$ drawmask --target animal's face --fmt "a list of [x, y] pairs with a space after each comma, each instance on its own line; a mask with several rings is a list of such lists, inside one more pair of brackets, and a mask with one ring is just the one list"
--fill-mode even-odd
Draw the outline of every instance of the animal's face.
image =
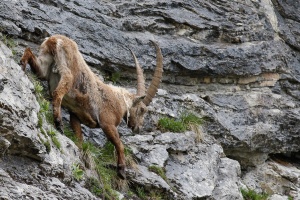
[[143, 124], [144, 120], [144, 116], [147, 111], [147, 108], [145, 104], [141, 101], [131, 107], [129, 111], [130, 113], [130, 115], [128, 119], [128, 126], [131, 128], [134, 133], [139, 133], [142, 129]]
[[21, 67], [22, 65], [22, 70], [25, 70], [27, 64], [30, 60], [31, 58], [32, 60], [33, 55], [30, 49], [31, 48], [26, 48], [22, 57], [20, 61]]

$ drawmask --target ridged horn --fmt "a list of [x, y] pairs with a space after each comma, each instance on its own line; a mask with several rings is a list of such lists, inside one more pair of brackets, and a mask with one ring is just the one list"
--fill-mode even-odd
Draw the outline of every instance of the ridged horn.
[[156, 49], [156, 66], [153, 78], [152, 79], [151, 83], [147, 90], [146, 95], [146, 96], [143, 101], [143, 103], [147, 106], [150, 104], [158, 89], [158, 87], [161, 81], [163, 72], [163, 57], [160, 49], [157, 43], [151, 40], [151, 41], [154, 45]]
[[141, 68], [137, 59], [133, 51], [130, 49], [132, 55], [134, 59], [136, 67], [137, 79], [137, 94], [138, 96], [145, 95], [145, 89], [146, 91], [145, 85], [145, 81], [142, 68]]

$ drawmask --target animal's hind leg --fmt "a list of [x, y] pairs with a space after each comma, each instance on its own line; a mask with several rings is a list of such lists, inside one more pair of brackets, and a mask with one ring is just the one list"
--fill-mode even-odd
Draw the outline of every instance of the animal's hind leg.
[[125, 162], [124, 147], [119, 137], [119, 135], [115, 126], [111, 125], [105, 125], [101, 124], [101, 127], [104, 132], [109, 140], [110, 141], [113, 143], [116, 149], [118, 158], [118, 176], [123, 179], [126, 179], [125, 170]]
[[70, 112], [70, 125], [75, 134], [75, 135], [78, 140], [78, 146], [81, 148], [82, 147], [83, 137], [82, 133], [80, 120], [78, 118], [74, 113]]
[[62, 100], [64, 96], [71, 88], [73, 82], [73, 78], [71, 74], [64, 74], [66, 75], [61, 75], [61, 78], [56, 89], [54, 90], [52, 94], [53, 100], [53, 113], [55, 125], [58, 131], [60, 131], [62, 134], [63, 132], [63, 128], [61, 112], [61, 106]]

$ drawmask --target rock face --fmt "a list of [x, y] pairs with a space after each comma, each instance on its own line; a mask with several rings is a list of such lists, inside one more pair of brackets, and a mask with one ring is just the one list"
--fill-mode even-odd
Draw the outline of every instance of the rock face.
[[[219, 146], [203, 144], [188, 146], [195, 143], [189, 140], [182, 144], [180, 149], [174, 150], [172, 146], [173, 138], [166, 142], [168, 136], [155, 132], [154, 136], [148, 133], [155, 130], [158, 119], [161, 115], [168, 115], [176, 118], [182, 110], [191, 110], [208, 120], [202, 127], [208, 138], [213, 136], [221, 145], [226, 155], [239, 161], [244, 171], [243, 177], [248, 177], [257, 170], [267, 177], [267, 170], [271, 165], [265, 162], [272, 154], [292, 154], [299, 163], [300, 139], [300, 110], [299, 106], [300, 70], [300, 6], [298, 1], [278, 0], [246, 0], [228, 1], [216, 0], [184, 1], [180, 0], [170, 1], [94, 1], [65, 0], [32, 1], [28, 0], [12, 1], [5, 0], [0, 2], [0, 30], [20, 40], [20, 44], [24, 46], [31, 42], [39, 44], [44, 37], [54, 34], [64, 34], [75, 40], [87, 61], [96, 68], [105, 71], [121, 73], [122, 84], [133, 88], [134, 64], [127, 47], [133, 48], [149, 79], [155, 64], [153, 47], [149, 43], [150, 39], [158, 40], [164, 57], [164, 75], [160, 90], [150, 106], [145, 125], [145, 135], [137, 136], [127, 136], [131, 132], [122, 125], [123, 140], [137, 149], [135, 153], [140, 159], [141, 168], [154, 164], [166, 168], [167, 176], [176, 187], [180, 185], [175, 177], [182, 175], [181, 180], [188, 179], [188, 173], [196, 174], [191, 169], [212, 169], [211, 175], [199, 173], [191, 182], [190, 192], [179, 189], [181, 195], [206, 198], [241, 198], [234, 193], [231, 197], [229, 189], [239, 187], [232, 182], [221, 187], [215, 187], [220, 180], [230, 177], [239, 177], [237, 163], [222, 156], [222, 151]], [[37, 112], [34, 97], [30, 92], [31, 83], [23, 79], [22, 72], [13, 70], [14, 63], [1, 68], [0, 81], [0, 99], [0, 132], [10, 144], [3, 142], [3, 147], [7, 146], [10, 153], [24, 155], [41, 161], [47, 154], [44, 146], [40, 145], [34, 125], [38, 118], [33, 114]], [[245, 178], [247, 186], [260, 191], [263, 187], [267, 192], [299, 198], [299, 185], [292, 178], [277, 188], [288, 186], [289, 190], [274, 189], [268, 190], [260, 185], [261, 181], [249, 181]], [[206, 152], [217, 150], [218, 154], [209, 158], [211, 163], [205, 168], [202, 161], [208, 159], [201, 153], [204, 148]], [[20, 104], [12, 105], [12, 96], [18, 97], [25, 94], [27, 99]], [[204, 178], [205, 191], [198, 190], [201, 178], [214, 175], [214, 179]], [[12, 79], [21, 80], [25, 82], [12, 84], [7, 78], [6, 74], [11, 74]], [[142, 142], [138, 145], [127, 140], [131, 137], [142, 137], [136, 139]], [[190, 169], [180, 168], [186, 159], [195, 160], [185, 166]], [[140, 151], [143, 141], [148, 144], [146, 152]], [[230, 161], [235, 168], [227, 173], [227, 167]], [[18, 133], [14, 140], [9, 136], [12, 131]], [[97, 143], [102, 137], [93, 138]], [[165, 184], [161, 184], [164, 189], [169, 190]], [[285, 173], [276, 173], [283, 178]], [[182, 156], [174, 155], [179, 151]], [[228, 197], [223, 192], [229, 191]], [[187, 174], [179, 172], [183, 169]], [[173, 168], [179, 171], [171, 172]], [[157, 141], [149, 143], [151, 139]]]
[[[161, 191], [165, 191], [169, 194], [171, 199], [192, 199], [196, 198], [213, 199], [243, 199], [239, 190], [240, 174], [241, 175], [239, 162], [226, 158], [221, 146], [216, 144], [212, 138], [208, 137], [201, 143], [195, 143], [196, 134], [192, 132], [180, 133], [171, 133], [169, 132], [160, 134], [128, 136], [124, 138], [125, 144], [131, 147], [138, 160], [140, 161], [139, 172], [131, 181], [145, 185]], [[143, 166], [152, 166], [165, 167], [166, 175], [167, 180], [163, 180], [152, 172], [150, 172]]]
[[[45, 143], [46, 136], [42, 135], [36, 126], [38, 121], [37, 114], [39, 109], [39, 105], [32, 91], [33, 85], [24, 73], [12, 58], [12, 53], [0, 40], [0, 82], [1, 86], [0, 95], [0, 148], [1, 152], [0, 156], [0, 199], [43, 199], [97, 199], [91, 193], [73, 180], [71, 168], [73, 164], [81, 163], [79, 158], [80, 154], [78, 149], [73, 142], [64, 136], [58, 134], [58, 139], [62, 145], [60, 151], [50, 142], [51, 151], [48, 154]], [[12, 156], [5, 156], [7, 154]]]

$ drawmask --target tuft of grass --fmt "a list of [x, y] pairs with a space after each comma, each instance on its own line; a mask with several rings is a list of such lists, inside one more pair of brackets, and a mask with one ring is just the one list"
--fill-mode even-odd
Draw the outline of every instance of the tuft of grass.
[[260, 194], [257, 193], [253, 190], [249, 190], [241, 189], [241, 192], [243, 196], [244, 200], [267, 200], [269, 195], [264, 193]]
[[146, 195], [145, 191], [143, 187], [137, 187], [136, 190], [138, 197], [142, 199], [146, 199]]
[[40, 129], [43, 125], [43, 118], [44, 116], [46, 120], [49, 124], [53, 125], [54, 123], [53, 117], [50, 104], [46, 97], [47, 96], [41, 83], [38, 79], [34, 74], [30, 73], [28, 77], [34, 85], [34, 89], [35, 95], [40, 106], [40, 109], [38, 115], [38, 126]]
[[54, 130], [51, 128], [50, 128], [47, 133], [50, 137], [55, 136], [56, 136], [56, 134], [55, 130]]
[[56, 131], [54, 129], [50, 128], [47, 133], [50, 137], [54, 145], [60, 150], [61, 150], [61, 144], [57, 137], [56, 136]]
[[52, 136], [51, 138], [54, 145], [60, 150], [61, 150], [61, 144], [56, 136]]
[[102, 193], [103, 195], [103, 190], [101, 184], [98, 179], [97, 179], [93, 177], [88, 177], [86, 182], [85, 183], [85, 187], [95, 195], [99, 197], [101, 196]]
[[71, 128], [69, 124], [65, 124], [67, 125], [64, 125], [64, 129], [63, 130], [65, 135], [70, 139], [78, 146], [80, 146], [79, 143], [79, 141], [74, 132]]
[[165, 173], [165, 170], [161, 167], [154, 165], [148, 167], [149, 171], [151, 171], [155, 173], [161, 177], [168, 183], [168, 181], [167, 177]]
[[156, 191], [150, 191], [150, 199], [153, 200], [158, 200], [167, 199], [162, 197], [164, 196], [160, 193]]
[[[103, 148], [96, 147], [96, 146], [89, 142], [84, 142], [82, 145], [83, 154], [83, 158], [86, 166], [91, 169], [97, 172], [98, 177], [96, 177], [97, 181], [90, 181], [86, 184], [90, 186], [89, 188], [95, 190], [93, 193], [97, 194], [98, 196], [105, 197], [105, 199], [117, 199], [118, 194], [114, 191], [117, 189], [121, 190], [126, 189], [128, 185], [126, 180], [122, 180], [118, 178], [117, 174], [116, 167], [113, 167], [117, 161], [117, 157], [114, 145], [108, 141]], [[131, 151], [125, 148], [125, 159], [127, 160], [131, 159], [132, 161]]]
[[47, 153], [49, 153], [51, 150], [51, 145], [48, 139], [47, 141], [43, 141], [45, 142], [43, 143], [46, 148]]
[[113, 74], [112, 72], [111, 79], [112, 83], [113, 81], [113, 84], [115, 84], [120, 81], [121, 73], [119, 72], [114, 72]]
[[203, 135], [201, 129], [200, 131], [199, 127], [203, 122], [204, 120], [193, 113], [189, 112], [184, 112], [180, 115], [179, 119], [173, 119], [168, 117], [164, 117], [158, 120], [158, 127], [161, 131], [166, 132], [166, 131], [179, 132], [183, 132], [187, 130], [191, 130], [195, 132], [197, 135], [197, 140], [200, 141], [203, 139]]
[[159, 119], [158, 124], [159, 129], [164, 132], [168, 131], [175, 132], [184, 132], [186, 129], [184, 125], [181, 121], [178, 121], [174, 119], [166, 117], [162, 117], [164, 118]]
[[15, 49], [18, 45], [13, 38], [7, 35], [1, 34], [0, 35], [0, 39], [5, 45], [11, 49], [13, 56], [15, 56], [17, 52], [16, 53]]

